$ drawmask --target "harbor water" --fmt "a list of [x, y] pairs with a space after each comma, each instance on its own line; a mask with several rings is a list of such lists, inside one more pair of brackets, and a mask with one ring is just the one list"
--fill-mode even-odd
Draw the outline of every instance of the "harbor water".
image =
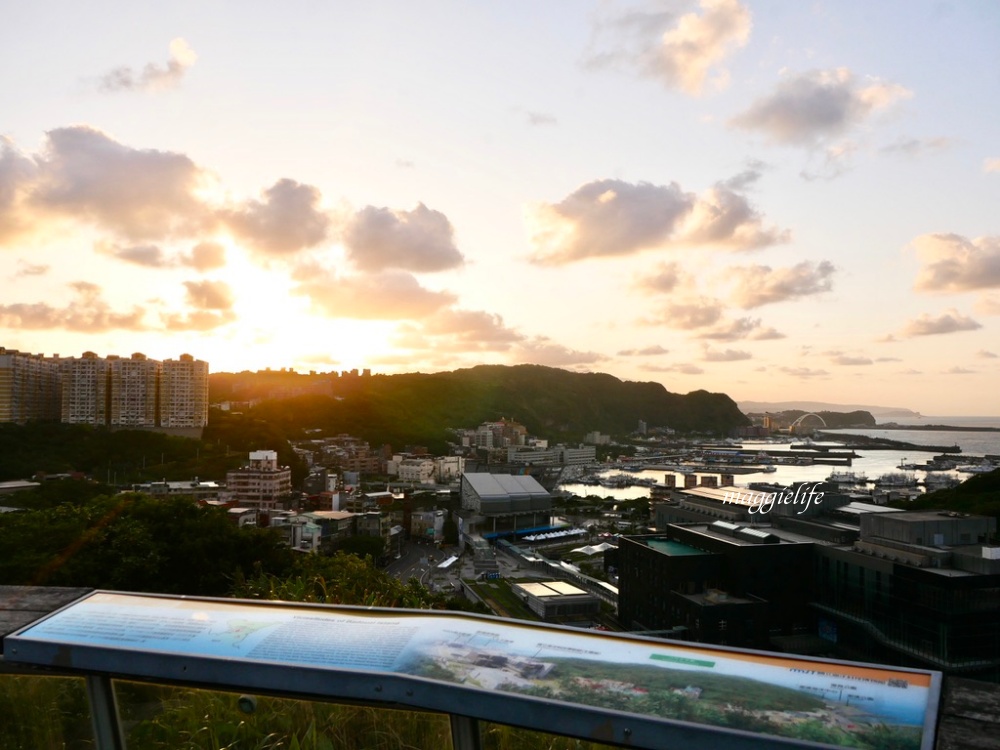
[[[902, 473], [901, 464], [925, 464], [937, 451], [893, 450], [872, 450], [856, 447], [851, 466], [775, 464], [772, 472], [762, 471], [735, 475], [735, 485], [744, 487], [753, 482], [766, 482], [784, 486], [805, 482], [823, 482], [835, 471], [846, 471], [865, 475], [870, 483], [884, 475]], [[1000, 455], [1000, 432], [876, 429], [833, 430], [828, 433], [846, 433], [876, 437], [923, 446], [959, 446], [963, 451], [953, 456], [960, 466], [986, 455]], [[559, 490], [580, 496], [592, 495], [620, 499], [647, 498], [651, 492], [648, 486], [614, 487], [576, 483], [559, 484]], [[769, 451], [774, 452], [789, 450], [792, 444], [758, 440], [744, 440], [739, 442], [743, 452]], [[654, 480], [663, 486], [665, 474], [674, 473], [678, 487], [684, 487], [684, 475], [678, 472], [645, 469], [627, 473], [634, 479]], [[953, 477], [963, 482], [974, 474], [950, 470], [932, 472], [939, 477]], [[959, 418], [927, 417], [922, 421], [933, 424], [943, 423], [959, 426]], [[960, 418], [982, 420], [986, 423], [971, 425], [982, 428], [1000, 427], [1000, 418]], [[831, 441], [816, 441], [816, 445], [841, 450], [850, 449], [844, 443]], [[720, 465], [711, 471], [696, 471], [696, 475], [720, 476], [727, 468]], [[908, 470], [920, 484], [929, 473], [921, 470]], [[621, 468], [608, 468], [597, 476], [606, 477], [622, 473]], [[946, 423], [937, 420], [951, 420]]]

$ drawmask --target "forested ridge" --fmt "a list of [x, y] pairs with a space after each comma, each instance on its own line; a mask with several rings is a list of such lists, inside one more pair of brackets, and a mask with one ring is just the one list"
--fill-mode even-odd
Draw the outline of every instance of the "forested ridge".
[[[636, 430], [640, 419], [650, 427], [665, 427], [681, 432], [723, 433], [749, 422], [728, 395], [699, 390], [684, 395], [668, 392], [661, 383], [624, 381], [604, 373], [577, 373], [539, 365], [483, 366], [441, 373], [333, 377], [276, 372], [211, 375], [212, 400], [264, 398], [248, 412], [291, 435], [309, 428], [348, 433], [375, 443], [427, 445], [433, 450], [443, 447], [449, 437], [448, 427], [474, 427], [482, 422], [508, 418], [523, 424], [531, 434], [555, 440], [580, 440], [591, 430], [622, 437]], [[272, 395], [324, 389], [328, 390], [278, 398]]]

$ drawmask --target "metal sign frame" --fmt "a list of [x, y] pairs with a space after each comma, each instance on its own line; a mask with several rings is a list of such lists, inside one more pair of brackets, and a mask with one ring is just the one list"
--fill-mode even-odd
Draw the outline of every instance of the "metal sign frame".
[[[644, 688], [620, 678], [627, 668], [683, 670], [693, 685], [708, 669], [718, 669], [717, 680], [731, 677], [724, 669], [744, 669], [747, 675], [732, 678], [769, 684], [766, 674], [779, 674], [786, 685], [798, 682], [800, 691], [838, 688], [849, 691], [846, 712], [886, 694], [904, 700], [915, 732], [914, 710], [922, 711], [920, 750], [932, 749], [941, 683], [941, 673], [650, 639], [460, 613], [95, 591], [4, 638], [4, 662], [36, 665], [88, 676], [88, 691], [94, 702], [95, 729], [102, 748], [120, 749], [111, 677], [312, 699], [362, 703], [451, 714], [455, 750], [478, 748], [478, 719], [609, 744], [638, 748], [693, 747], [745, 749], [783, 747], [840, 747], [712, 725], [515, 692], [505, 683], [482, 686], [497, 670], [510, 672], [515, 687], [528, 687], [570, 661], [593, 665], [593, 676], [572, 678], [589, 689], [639, 696]], [[479, 678], [480, 686], [421, 675], [419, 665], [434, 660]]]

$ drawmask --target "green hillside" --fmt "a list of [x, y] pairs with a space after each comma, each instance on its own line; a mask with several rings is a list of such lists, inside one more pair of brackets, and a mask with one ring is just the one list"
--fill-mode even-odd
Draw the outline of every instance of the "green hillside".
[[1000, 468], [989, 473], [974, 475], [955, 488], [940, 490], [928, 493], [910, 502], [892, 504], [911, 510], [945, 509], [950, 511], [972, 513], [1000, 518]]
[[[535, 365], [504, 366], [484, 365], [468, 369], [431, 374], [411, 374], [329, 378], [328, 394], [316, 393], [280, 399], [268, 399], [255, 406], [250, 413], [292, 436], [308, 428], [348, 433], [376, 442], [441, 446], [449, 439], [448, 427], [473, 427], [484, 421], [508, 418], [524, 424], [530, 433], [553, 439], [578, 440], [591, 430], [618, 436], [633, 432], [641, 419], [650, 427], [667, 427], [683, 432], [722, 433], [749, 422], [727, 395], [697, 391], [684, 395], [670, 393], [659, 383], [622, 381], [608, 374], [578, 373]], [[224, 375], [213, 375], [213, 398], [238, 398], [242, 394], [265, 394], [256, 379], [274, 382], [276, 373]], [[322, 376], [299, 376], [298, 388], [310, 390]], [[286, 376], [281, 388], [288, 391], [297, 376], [291, 373], [280, 373]]]

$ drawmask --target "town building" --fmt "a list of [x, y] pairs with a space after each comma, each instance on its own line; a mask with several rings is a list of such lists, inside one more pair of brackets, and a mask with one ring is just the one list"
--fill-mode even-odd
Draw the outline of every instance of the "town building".
[[527, 433], [527, 428], [517, 422], [502, 419], [495, 422], [483, 422], [476, 430], [476, 447], [490, 450], [504, 448], [511, 446], [524, 446]]
[[590, 622], [600, 613], [600, 601], [593, 595], [566, 581], [536, 581], [538, 582], [516, 583], [512, 584], [512, 588], [517, 596], [525, 603], [527, 607], [544, 621], [565, 623]]
[[183, 354], [176, 360], [163, 360], [160, 387], [159, 412], [159, 426], [170, 428], [203, 428], [208, 422], [208, 405], [209, 367], [207, 362], [195, 359], [189, 354]]
[[465, 473], [462, 477], [460, 490], [462, 513], [459, 520], [460, 531], [465, 537], [478, 536], [488, 539], [504, 536], [514, 536], [551, 529], [551, 517], [552, 497], [535, 478], [529, 475], [494, 474], [486, 473]]
[[13, 422], [20, 423], [37, 420], [53, 420], [59, 418], [59, 375], [57, 363], [39, 354], [32, 354], [0, 347], [0, 422]]
[[235, 504], [256, 508], [264, 513], [282, 509], [291, 491], [291, 468], [279, 466], [277, 453], [271, 449], [249, 452], [249, 462], [247, 466], [227, 472], [227, 490]]
[[24, 422], [30, 420], [58, 420], [64, 423], [151, 429], [202, 429], [208, 422], [208, 364], [184, 353], [178, 360], [157, 361], [137, 352], [127, 359], [112, 355], [103, 359], [89, 350], [79, 358], [27, 354], [0, 348], [0, 422]]
[[154, 497], [189, 497], [197, 499], [204, 499], [217, 498], [221, 495], [227, 493], [226, 488], [213, 481], [202, 481], [197, 478], [187, 481], [164, 481], [136, 484], [131, 487], [134, 491], [148, 494]]
[[933, 670], [979, 679], [1000, 680], [1000, 547], [995, 546], [997, 519], [944, 511], [908, 511], [856, 501], [825, 504], [798, 512], [749, 513], [751, 507], [711, 497], [731, 488], [697, 488], [655, 508], [657, 534], [622, 537], [617, 553], [606, 558], [618, 575], [620, 620], [626, 628], [702, 642], [805, 653]]
[[150, 359], [141, 353], [135, 353], [127, 360], [115, 356], [109, 357], [110, 383], [110, 395], [109, 424], [113, 426], [126, 427], [151, 427], [157, 425], [158, 399], [158, 387], [162, 366], [161, 362]]
[[88, 350], [78, 358], [66, 358], [60, 360], [61, 383], [61, 419], [63, 423], [77, 424], [108, 425], [110, 392], [109, 371], [109, 361]]
[[447, 511], [435, 509], [436, 510], [413, 510], [410, 515], [410, 538], [416, 541], [426, 541], [436, 543], [443, 541], [444, 537], [444, 524], [447, 517]]
[[421, 484], [433, 484], [435, 469], [434, 461], [429, 458], [418, 458], [414, 457], [402, 459], [397, 466], [397, 474], [400, 482], [405, 482]]
[[512, 464], [535, 465], [587, 465], [596, 462], [596, 447], [592, 445], [581, 445], [574, 447], [559, 445], [554, 447], [538, 448], [533, 448], [521, 446], [508, 446], [507, 451], [507, 461]]

